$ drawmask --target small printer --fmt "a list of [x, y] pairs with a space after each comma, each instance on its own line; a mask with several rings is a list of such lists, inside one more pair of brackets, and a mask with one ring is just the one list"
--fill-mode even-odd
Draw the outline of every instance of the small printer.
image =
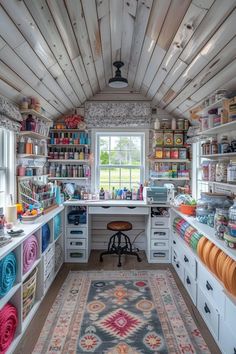
[[174, 197], [174, 188], [175, 188], [173, 184], [167, 183], [169, 184], [164, 184], [164, 186], [156, 186], [144, 187], [143, 193], [144, 201], [148, 204], [169, 204], [173, 201]]

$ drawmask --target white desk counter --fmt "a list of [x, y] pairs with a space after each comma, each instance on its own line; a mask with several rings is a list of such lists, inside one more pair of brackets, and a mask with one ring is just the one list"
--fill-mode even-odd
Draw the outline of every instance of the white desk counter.
[[65, 202], [64, 201], [64, 206], [77, 206], [75, 205], [82, 206], [109, 206], [120, 207], [124, 206], [139, 207], [170, 207], [170, 205], [168, 204], [147, 204], [146, 201], [140, 200], [142, 201], [136, 200], [69, 200]]

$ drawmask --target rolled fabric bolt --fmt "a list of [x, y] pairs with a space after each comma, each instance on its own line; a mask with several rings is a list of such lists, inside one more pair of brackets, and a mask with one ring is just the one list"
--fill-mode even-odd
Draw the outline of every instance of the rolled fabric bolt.
[[6, 209], [6, 219], [8, 223], [15, 223], [17, 220], [17, 206], [15, 205], [10, 205], [12, 206], [7, 206]]
[[37, 259], [38, 249], [38, 241], [35, 235], [31, 235], [24, 243], [23, 248], [23, 272], [25, 273], [30, 270], [30, 269], [36, 260]]
[[13, 341], [18, 322], [18, 317], [17, 310], [12, 304], [8, 303], [0, 310], [0, 352], [1, 354], [5, 354], [11, 343]]
[[8, 255], [3, 258], [0, 262], [0, 297], [2, 297], [6, 295], [10, 290], [14, 284], [16, 279], [17, 265], [16, 257], [14, 253], [15, 252], [10, 252]]

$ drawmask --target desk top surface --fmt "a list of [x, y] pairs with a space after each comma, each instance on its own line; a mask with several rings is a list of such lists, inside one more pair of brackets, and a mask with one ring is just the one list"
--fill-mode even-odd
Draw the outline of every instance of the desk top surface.
[[135, 200], [69, 200], [65, 202], [64, 201], [64, 206], [74, 206], [78, 205], [85, 206], [108, 206], [113, 207], [111, 206], [118, 207], [126, 206], [137, 207], [168, 207], [171, 205], [165, 204], [147, 204], [147, 202], [142, 200], [143, 201]]

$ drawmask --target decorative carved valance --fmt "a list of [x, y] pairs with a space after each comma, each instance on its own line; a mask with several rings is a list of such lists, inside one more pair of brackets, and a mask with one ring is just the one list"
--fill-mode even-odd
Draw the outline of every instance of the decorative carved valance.
[[0, 95], [0, 114], [9, 118], [16, 121], [22, 121], [22, 116], [20, 112], [19, 107], [8, 100], [4, 97]]
[[149, 128], [151, 119], [151, 104], [148, 102], [111, 102], [89, 101], [85, 103], [85, 120], [88, 128], [94, 128], [127, 127], [145, 128]]
[[0, 128], [4, 128], [15, 132], [19, 132], [21, 127], [20, 123], [17, 122], [11, 119], [10, 119], [4, 115], [3, 116], [0, 112]]

